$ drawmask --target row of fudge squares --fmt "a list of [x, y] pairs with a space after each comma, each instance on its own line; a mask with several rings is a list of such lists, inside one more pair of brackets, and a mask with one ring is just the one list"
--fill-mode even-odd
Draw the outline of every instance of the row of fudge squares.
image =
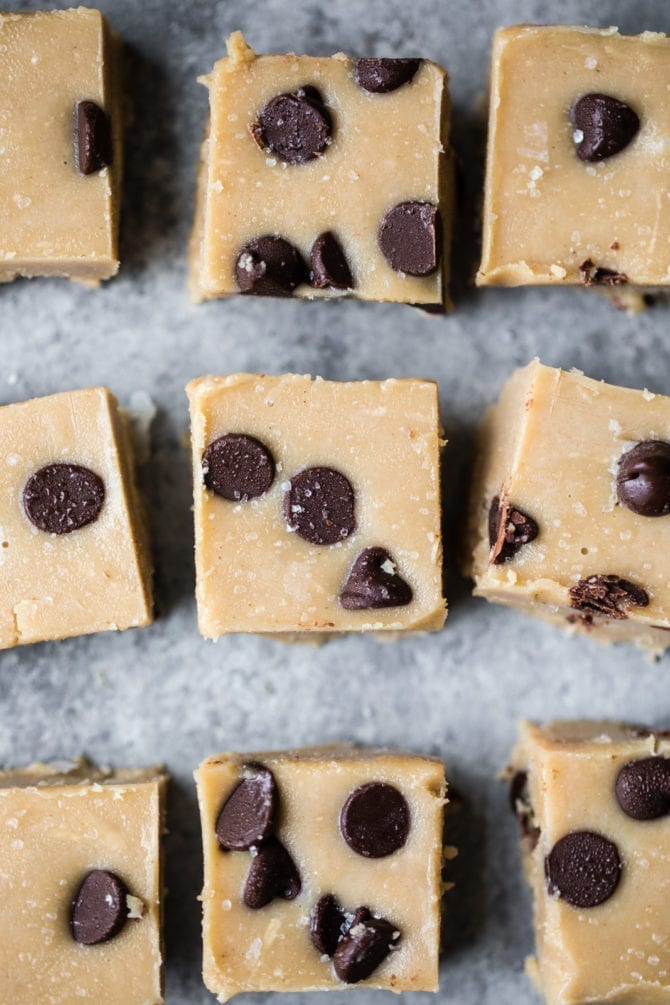
[[[202, 81], [209, 89], [210, 113], [202, 149], [196, 212], [190, 250], [190, 287], [195, 301], [241, 294], [316, 297], [352, 295], [360, 299], [403, 302], [440, 310], [448, 305], [449, 255], [454, 210], [453, 153], [449, 145], [450, 105], [445, 70], [427, 59], [256, 55], [237, 31], [228, 39], [228, 53]], [[557, 284], [664, 286], [670, 281], [665, 203], [670, 195], [662, 146], [670, 124], [665, 98], [670, 81], [670, 41], [658, 32], [628, 38], [612, 30], [521, 25], [496, 32], [493, 50], [482, 260], [477, 279], [481, 285]], [[0, 280], [55, 273], [93, 283], [116, 274], [124, 102], [118, 39], [97, 10], [74, 10], [0, 15], [3, 44], [10, 58], [0, 80], [0, 97], [5, 109], [0, 194], [4, 209], [0, 235]]]
[[[344, 632], [398, 633], [441, 629], [446, 617], [443, 576], [440, 450], [443, 444], [435, 383], [416, 379], [338, 382], [301, 376], [238, 375], [198, 378], [189, 384], [195, 520], [196, 592], [200, 632], [211, 640], [236, 631], [321, 638]], [[629, 640], [658, 652], [669, 644], [670, 598], [666, 551], [670, 524], [670, 398], [615, 386], [534, 362], [514, 373], [482, 424], [463, 551], [476, 594], [605, 641]], [[0, 455], [2, 459], [0, 647], [149, 624], [151, 617], [151, 562], [145, 514], [134, 476], [129, 421], [108, 390], [93, 388], [0, 407]]]
[[[446, 864], [458, 852], [448, 843], [447, 784], [441, 760], [397, 751], [335, 745], [284, 752], [216, 755], [205, 760], [196, 772], [204, 854], [203, 919], [203, 978], [221, 1003], [239, 992], [333, 990], [359, 985], [396, 991], [438, 991], [443, 892], [448, 888]], [[670, 741], [667, 732], [611, 722], [571, 721], [539, 726], [524, 722], [508, 768], [511, 805], [520, 822], [523, 866], [534, 897], [536, 956], [526, 967], [549, 1005], [612, 1001], [635, 1005], [670, 1001], [670, 923], [666, 906], [670, 884]], [[109, 774], [81, 761], [69, 768], [40, 765], [0, 774], [0, 926], [4, 1000], [20, 1005], [43, 1001], [64, 1005], [86, 996], [100, 1005], [151, 1005], [162, 1002], [162, 834], [167, 775], [159, 768]]]

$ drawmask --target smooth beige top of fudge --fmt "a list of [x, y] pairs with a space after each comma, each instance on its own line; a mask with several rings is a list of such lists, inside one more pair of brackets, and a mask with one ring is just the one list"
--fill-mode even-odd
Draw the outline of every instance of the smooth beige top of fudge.
[[[445, 71], [425, 59], [411, 82], [388, 94], [371, 94], [360, 87], [353, 77], [353, 61], [340, 52], [331, 58], [290, 55], [256, 55], [237, 31], [229, 38], [229, 55], [216, 63], [210, 76], [201, 78], [209, 89], [211, 115], [209, 131], [204, 143], [200, 199], [192, 248], [192, 294], [196, 300], [239, 292], [234, 277], [236, 258], [246, 241], [264, 234], [279, 234], [298, 247], [309, 264], [311, 246], [320, 232], [333, 230], [340, 238], [357, 284], [354, 294], [365, 299], [439, 304], [443, 301], [441, 269], [425, 277], [402, 276], [393, 271], [378, 247], [377, 232], [384, 214], [399, 202], [419, 200], [439, 204], [445, 182], [442, 155], [449, 127], [449, 109]], [[323, 156], [305, 164], [289, 165], [261, 150], [248, 131], [265, 104], [279, 93], [289, 93], [309, 84], [317, 87], [333, 117], [333, 141]], [[342, 290], [317, 290], [303, 284], [296, 294], [310, 297], [342, 295]], [[445, 233], [449, 233], [450, 221], [445, 219]]]
[[[670, 545], [670, 517], [651, 518], [638, 515], [616, 501], [616, 475], [620, 456], [639, 441], [650, 439], [670, 440], [670, 398], [644, 391], [618, 387], [585, 377], [582, 373], [551, 368], [535, 360], [527, 367], [516, 371], [504, 387], [499, 402], [486, 412], [480, 436], [480, 453], [473, 491], [471, 541], [474, 550], [471, 571], [476, 581], [476, 592], [502, 601], [569, 606], [568, 590], [581, 579], [598, 574], [615, 574], [640, 586], [649, 594], [649, 607], [631, 607], [627, 622], [616, 622], [615, 626], [670, 626], [670, 574], [664, 544]], [[497, 565], [489, 564], [488, 511], [492, 498], [502, 491], [514, 506], [533, 517], [540, 527], [537, 539], [522, 547], [512, 560]]]
[[[81, 1000], [101, 1005], [157, 1005], [163, 1001], [161, 985], [161, 892], [159, 841], [162, 828], [162, 801], [167, 777], [159, 765], [139, 771], [111, 772], [97, 769], [84, 761], [77, 761], [70, 771], [47, 765], [32, 765], [27, 769], [0, 773], [0, 929], [3, 933], [0, 948], [0, 983], [3, 1000], [14, 1005], [70, 1005]], [[98, 946], [82, 946], [73, 940], [69, 925], [71, 903], [85, 874], [96, 868], [110, 869], [123, 879], [132, 895], [140, 899], [145, 907], [141, 918], [128, 921], [118, 936]]]
[[[216, 638], [225, 632], [264, 632], [433, 629], [443, 626], [446, 606], [442, 594], [442, 556], [440, 514], [439, 425], [437, 389], [434, 383], [413, 379], [340, 383], [291, 374], [276, 376], [241, 374], [224, 377], [205, 377], [192, 381], [187, 388], [191, 407], [198, 614], [200, 630], [205, 637]], [[286, 483], [303, 468], [323, 465], [335, 468], [348, 478], [354, 489], [357, 530], [337, 545], [314, 545], [287, 529], [282, 506]], [[232, 503], [203, 488], [201, 458], [206, 445], [229, 431], [257, 436], [272, 452], [277, 468], [274, 482], [267, 494], [245, 503]], [[386, 547], [415, 594], [410, 605], [376, 610], [345, 611], [338, 599], [355, 558], [365, 547]]]
[[[121, 116], [111, 78], [115, 42], [100, 11], [81, 7], [72, 10], [0, 15], [0, 42], [4, 67], [0, 83], [0, 203], [3, 209], [0, 230], [0, 281], [19, 275], [72, 273], [93, 281], [113, 275], [118, 269], [114, 196], [121, 162]], [[81, 100], [92, 100], [112, 114], [114, 142], [114, 165], [87, 176], [80, 175], [75, 162], [75, 105]]]
[[[346, 988], [334, 974], [330, 960], [322, 958], [310, 941], [309, 914], [315, 902], [325, 893], [334, 893], [347, 911], [362, 904], [397, 925], [402, 934], [398, 947], [360, 987], [389, 987], [395, 990], [437, 990], [440, 928], [441, 877], [445, 791], [444, 766], [440, 760], [394, 751], [336, 745], [288, 752], [216, 755], [203, 762], [196, 772], [204, 842], [205, 882], [202, 896], [204, 908], [204, 980], [222, 1003], [238, 992], [256, 990], [310, 990]], [[249, 762], [260, 762], [272, 770], [279, 788], [280, 812], [278, 835], [295, 861], [302, 879], [302, 891], [294, 901], [275, 900], [260, 910], [247, 909], [240, 900], [250, 861], [249, 852], [222, 852], [214, 830], [219, 811]], [[370, 781], [383, 781], [395, 785], [409, 802], [412, 826], [405, 846], [386, 858], [368, 859], [353, 852], [339, 834], [339, 813], [350, 791]]]
[[[129, 431], [114, 398], [106, 388], [92, 388], [58, 394], [0, 408], [0, 464], [2, 491], [0, 498], [0, 649], [28, 642], [144, 625], [151, 621], [150, 559], [144, 538], [145, 530], [134, 483]], [[57, 462], [81, 464], [94, 470], [105, 482], [106, 498], [98, 520], [82, 528], [59, 536], [40, 531], [26, 518], [21, 497], [27, 479], [44, 465]]]
[[[626, 275], [633, 284], [667, 284], [670, 280], [670, 102], [670, 42], [664, 34], [648, 32], [635, 37], [620, 36], [616, 29], [522, 25], [498, 30], [493, 44], [490, 112], [482, 261], [478, 277], [479, 284], [581, 283], [579, 266], [586, 260]], [[607, 93], [633, 107], [642, 122], [638, 134], [623, 151], [596, 164], [584, 163], [577, 155], [569, 113], [574, 101], [585, 93]]]
[[[670, 817], [640, 822], [625, 815], [615, 799], [614, 786], [620, 768], [629, 761], [656, 755], [670, 756], [670, 739], [656, 735], [636, 736], [632, 728], [608, 721], [551, 723], [546, 728], [523, 722], [512, 765], [528, 772], [529, 794], [535, 825], [541, 828], [540, 840], [527, 862], [528, 877], [534, 891], [537, 946], [541, 984], [549, 1005], [581, 1005], [586, 1002], [618, 1002], [627, 1005], [649, 1005], [668, 1001], [670, 990], [670, 921], [667, 907], [670, 890]], [[615, 843], [623, 863], [622, 877], [614, 894], [600, 906], [581, 910], [547, 893], [543, 859], [562, 836], [572, 830], [594, 830]]]

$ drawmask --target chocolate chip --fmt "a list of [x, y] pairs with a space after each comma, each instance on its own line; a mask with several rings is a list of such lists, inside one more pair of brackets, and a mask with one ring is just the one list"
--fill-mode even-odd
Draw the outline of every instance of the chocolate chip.
[[670, 759], [658, 755], [629, 762], [622, 767], [616, 779], [615, 791], [618, 804], [627, 816], [640, 821], [654, 820], [670, 814]]
[[644, 607], [649, 604], [649, 597], [645, 590], [637, 585], [615, 575], [593, 575], [579, 581], [577, 585], [570, 588], [569, 593], [571, 607], [593, 614], [603, 615], [615, 619], [625, 619], [631, 606]]
[[315, 903], [310, 914], [310, 934], [313, 943], [319, 953], [332, 957], [343, 934], [346, 917], [335, 896], [331, 894], [326, 894]]
[[77, 102], [75, 109], [75, 159], [78, 171], [83, 175], [90, 175], [112, 164], [113, 150], [110, 119], [103, 109], [93, 101], [86, 100]]
[[297, 867], [284, 845], [276, 837], [270, 837], [265, 843], [252, 849], [252, 861], [243, 892], [243, 899], [246, 906], [252, 909], [261, 909], [276, 898], [292, 900], [301, 892], [301, 880]]
[[54, 463], [41, 468], [30, 477], [23, 490], [23, 506], [28, 519], [39, 529], [47, 533], [61, 535], [75, 531], [97, 520], [105, 501], [105, 486], [101, 478], [89, 468], [74, 464]]
[[531, 542], [538, 536], [539, 530], [538, 525], [532, 517], [512, 505], [508, 499], [495, 496], [492, 501], [489, 511], [488, 527], [489, 533], [489, 542], [491, 549], [490, 560], [491, 564], [501, 564], [513, 558], [524, 545]]
[[557, 895], [573, 906], [581, 908], [592, 908], [608, 900], [616, 890], [623, 867], [615, 844], [600, 834], [588, 831], [576, 831], [567, 834], [557, 842], [545, 860], [545, 868], [549, 892]]
[[622, 456], [619, 462], [617, 477], [617, 495], [620, 502], [635, 513], [642, 516], [653, 517], [664, 516], [670, 513], [670, 443], [658, 440], [641, 441]]
[[398, 789], [389, 784], [381, 782], [370, 782], [352, 791], [343, 805], [340, 816], [340, 831], [347, 845], [359, 855], [370, 858], [381, 858], [392, 854], [405, 845], [410, 829], [410, 811], [407, 802]]
[[284, 513], [289, 529], [296, 532], [299, 536], [313, 544], [332, 545], [348, 537], [356, 528], [354, 509], [354, 490], [347, 478], [336, 470], [326, 467], [306, 468], [293, 477], [284, 497]]
[[274, 832], [278, 808], [278, 790], [272, 771], [260, 764], [253, 763], [246, 766], [249, 776], [240, 781], [228, 797], [219, 814], [215, 826], [216, 835], [222, 847], [227, 850], [246, 850], [267, 840]]
[[314, 86], [306, 86], [291, 94], [280, 94], [271, 99], [259, 113], [258, 122], [251, 127], [252, 135], [261, 148], [275, 155], [286, 163], [293, 165], [306, 163], [321, 155], [332, 140], [332, 122], [330, 114], [324, 104], [320, 92]]
[[509, 786], [509, 800], [511, 808], [518, 820], [522, 837], [530, 840], [531, 850], [536, 847], [540, 834], [540, 829], [533, 824], [534, 814], [529, 799], [527, 771], [517, 771], [512, 776]]
[[399, 943], [400, 933], [397, 928], [385, 919], [372, 917], [367, 908], [359, 908], [349, 929], [340, 942], [334, 954], [333, 961], [335, 972], [339, 979], [349, 984], [356, 983], [369, 977]]
[[76, 942], [83, 945], [95, 945], [108, 941], [118, 934], [124, 926], [128, 916], [127, 898], [129, 891], [122, 879], [113, 872], [101, 869], [95, 869], [88, 873], [81, 884], [72, 904], [70, 919], [71, 934]]
[[324, 232], [317, 237], [311, 249], [311, 266], [310, 281], [312, 286], [318, 289], [324, 289], [330, 287], [341, 290], [352, 289], [355, 285], [352, 274], [343, 249], [336, 236], [331, 232]]
[[640, 125], [639, 117], [629, 105], [611, 96], [597, 93], [590, 93], [582, 96], [572, 105], [571, 118], [574, 126], [582, 135], [577, 144], [577, 154], [580, 159], [587, 162], [597, 162], [613, 156], [623, 150], [632, 140], [638, 132]]
[[408, 83], [413, 79], [421, 63], [421, 59], [405, 58], [360, 58], [354, 61], [354, 74], [356, 81], [361, 88], [372, 93], [387, 93], [395, 90]]
[[339, 599], [342, 607], [348, 610], [364, 610], [408, 605], [413, 599], [413, 591], [407, 582], [398, 574], [395, 563], [388, 551], [379, 547], [371, 547], [362, 551], [355, 560]]
[[579, 266], [579, 270], [582, 283], [586, 286], [601, 285], [611, 287], [622, 285], [626, 285], [629, 281], [626, 274], [604, 267], [597, 267], [591, 259], [586, 259]]
[[398, 272], [413, 276], [427, 276], [437, 269], [439, 257], [438, 249], [440, 226], [439, 214], [436, 206], [426, 202], [408, 201], [399, 204], [387, 211], [379, 227], [378, 239], [380, 248], [391, 268]]
[[244, 502], [262, 495], [271, 487], [275, 476], [275, 466], [273, 457], [268, 448], [256, 438], [245, 434], [226, 434], [211, 442], [204, 451], [202, 458], [203, 477], [206, 488], [227, 500]]
[[241, 293], [265, 296], [290, 296], [297, 287], [308, 279], [307, 267], [298, 249], [286, 240], [276, 235], [263, 235], [247, 242], [238, 253], [235, 269], [235, 278]]

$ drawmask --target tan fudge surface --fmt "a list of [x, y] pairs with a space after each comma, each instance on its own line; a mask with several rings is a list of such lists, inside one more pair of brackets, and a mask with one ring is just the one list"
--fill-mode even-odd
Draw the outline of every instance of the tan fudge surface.
[[[338, 383], [296, 375], [271, 376], [239, 374], [226, 377], [204, 377], [188, 384], [192, 434], [198, 615], [201, 634], [212, 639], [228, 632], [267, 632], [434, 629], [444, 624], [440, 511], [439, 415], [436, 384], [416, 379]], [[314, 545], [288, 530], [281, 506], [287, 482], [304, 467], [325, 465], [339, 470], [350, 480], [355, 492], [356, 532], [334, 545]], [[250, 434], [269, 446], [278, 467], [274, 483], [265, 495], [245, 503], [232, 503], [204, 489], [201, 458], [208, 443], [229, 432]], [[415, 594], [409, 605], [375, 610], [346, 611], [338, 599], [354, 560], [364, 547], [386, 547]]]
[[[115, 399], [106, 388], [90, 388], [0, 407], [0, 464], [2, 491], [0, 498], [1, 563], [0, 596], [0, 648], [42, 640], [145, 625], [151, 621], [151, 566], [144, 517], [135, 485], [129, 429]], [[55, 535], [37, 529], [27, 518], [22, 503], [24, 485], [34, 472], [51, 463], [79, 464], [94, 470], [104, 481], [106, 497], [98, 520], [67, 534]]]
[[[383, 987], [395, 990], [437, 990], [440, 926], [442, 846], [445, 793], [444, 766], [439, 760], [398, 752], [335, 745], [304, 750], [243, 755], [224, 754], [208, 758], [196, 772], [204, 845], [205, 876], [203, 894], [204, 980], [222, 1003], [238, 992], [262, 990], [292, 991], [346, 988], [334, 973], [330, 959], [322, 957], [310, 941], [309, 916], [314, 903], [324, 894], [333, 893], [348, 912], [361, 904], [395, 924], [402, 934], [397, 948], [359, 987]], [[303, 889], [293, 901], [275, 899], [266, 907], [252, 911], [240, 899], [250, 861], [249, 852], [222, 852], [214, 828], [219, 811], [249, 762], [259, 762], [272, 770], [279, 788], [280, 808], [278, 835], [299, 868]], [[371, 781], [383, 781], [398, 787], [410, 805], [411, 829], [405, 846], [385, 858], [369, 859], [355, 853], [340, 836], [339, 813], [350, 791]]]
[[[620, 36], [615, 29], [588, 29], [566, 26], [543, 27], [524, 25], [498, 30], [493, 44], [483, 250], [478, 280], [479, 284], [506, 285], [583, 282], [579, 267], [585, 260], [626, 275], [632, 284], [659, 285], [670, 283], [670, 153], [667, 146], [670, 133], [670, 41], [662, 34], [648, 32], [636, 37]], [[586, 93], [604, 93], [630, 105], [640, 117], [640, 130], [624, 150], [598, 163], [586, 163], [577, 156], [570, 113], [574, 101]]]
[[[3, 73], [0, 82], [0, 203], [3, 209], [0, 225], [0, 282], [24, 276], [56, 274], [93, 282], [113, 276], [118, 270], [117, 229], [117, 205], [121, 166], [121, 99], [116, 69], [118, 42], [98, 10], [81, 9], [23, 14], [0, 14], [0, 43], [3, 55]], [[114, 145], [113, 165], [83, 177], [75, 162], [75, 105], [82, 100], [93, 100], [111, 116]]]
[[[603, 641], [625, 639], [656, 649], [663, 649], [670, 643], [670, 575], [664, 553], [670, 544], [670, 517], [641, 517], [616, 501], [616, 474], [620, 457], [639, 441], [650, 439], [670, 440], [670, 398], [648, 392], [611, 386], [580, 374], [547, 367], [536, 361], [514, 373], [503, 389], [499, 402], [487, 411], [480, 432], [480, 445], [472, 492], [468, 568], [475, 581], [475, 593], [494, 601], [518, 605], [577, 631], [586, 630]], [[570, 606], [569, 588], [591, 575], [616, 575], [643, 588], [650, 598], [648, 607], [631, 607], [625, 620], [597, 617], [587, 625]], [[492, 498], [500, 495], [536, 521], [539, 535], [502, 564], [491, 564], [487, 518]]]
[[[99, 1005], [157, 1005], [163, 1001], [161, 975], [161, 925], [162, 899], [159, 844], [162, 827], [162, 806], [166, 777], [160, 768], [114, 773], [100, 771], [80, 761], [70, 770], [58, 770], [39, 764], [23, 771], [0, 773], [0, 903], [0, 983], [3, 1001], [17, 1005], [70, 1005], [81, 1000]], [[131, 895], [143, 901], [142, 918], [127, 921], [119, 934], [103, 944], [88, 946], [75, 943], [70, 930], [70, 906], [84, 877], [93, 869], [109, 869], [125, 881]]]
[[[451, 154], [447, 151], [450, 108], [444, 70], [425, 59], [411, 82], [388, 94], [371, 94], [358, 86], [353, 76], [353, 61], [341, 53], [329, 58], [289, 55], [256, 56], [237, 32], [229, 39], [229, 56], [217, 62], [211, 74], [202, 81], [209, 87], [211, 118], [203, 146], [195, 227], [191, 245], [191, 292], [196, 301], [239, 292], [234, 276], [237, 254], [248, 240], [266, 233], [281, 235], [297, 247], [309, 265], [311, 246], [319, 233], [333, 229], [342, 243], [356, 282], [354, 295], [360, 299], [435, 304], [445, 301], [451, 219]], [[291, 92], [309, 83], [317, 87], [333, 117], [333, 141], [323, 155], [308, 163], [288, 166], [259, 148], [248, 130], [265, 104], [277, 94]], [[385, 212], [403, 201], [426, 201], [440, 206], [445, 236], [442, 268], [423, 278], [394, 273], [378, 247], [377, 232]], [[343, 291], [315, 289], [302, 283], [295, 294], [303, 297], [341, 296]]]
[[[536, 847], [525, 838], [522, 843], [527, 877], [533, 890], [539, 978], [548, 1005], [581, 1005], [588, 1002], [616, 1002], [625, 1005], [649, 1005], [667, 1002], [670, 995], [670, 923], [667, 906], [670, 889], [670, 817], [640, 822], [626, 815], [619, 806], [613, 791], [617, 775], [626, 762], [657, 755], [670, 756], [670, 740], [656, 735], [635, 736], [635, 730], [610, 722], [560, 722], [541, 727], [523, 722], [517, 747], [512, 758], [512, 769], [528, 772], [528, 799], [533, 811], [532, 823], [541, 830]], [[555, 843], [567, 833], [581, 830], [595, 831], [615, 843], [623, 866], [619, 885], [611, 897], [596, 907], [578, 908], [547, 891], [544, 862]]]

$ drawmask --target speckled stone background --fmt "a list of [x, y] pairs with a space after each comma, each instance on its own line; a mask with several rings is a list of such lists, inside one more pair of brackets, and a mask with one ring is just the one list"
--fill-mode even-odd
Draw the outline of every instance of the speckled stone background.
[[[670, 8], [664, 2], [490, 1], [463, 4], [447, 0], [190, 0], [101, 0], [100, 5], [127, 42], [136, 120], [128, 136], [122, 274], [96, 293], [59, 281], [19, 282], [0, 289], [2, 356], [0, 400], [7, 402], [90, 384], [107, 383], [124, 402], [141, 390], [156, 402], [151, 458], [141, 474], [151, 508], [159, 615], [151, 629], [37, 645], [0, 654], [0, 762], [8, 765], [81, 753], [122, 766], [164, 760], [173, 774], [167, 843], [167, 1001], [172, 1005], [199, 1005], [213, 1000], [200, 983], [199, 911], [200, 851], [192, 768], [206, 755], [219, 750], [307, 744], [336, 739], [404, 746], [444, 756], [455, 784], [468, 797], [453, 830], [462, 852], [451, 873], [458, 885], [447, 901], [448, 948], [444, 959], [441, 997], [458, 1005], [529, 1005], [537, 999], [523, 973], [523, 957], [531, 950], [530, 905], [519, 876], [516, 827], [495, 773], [504, 765], [519, 717], [611, 716], [668, 724], [668, 660], [653, 665], [632, 648], [602, 649], [472, 597], [453, 560], [462, 525], [475, 424], [512, 368], [539, 354], [546, 363], [572, 367], [608, 381], [670, 393], [667, 307], [633, 319], [617, 312], [603, 299], [576, 290], [476, 291], [467, 284], [477, 255], [476, 221], [483, 157], [485, 92], [491, 35], [496, 26], [522, 21], [617, 24], [625, 31], [670, 30]], [[207, 644], [197, 635], [195, 619], [185, 383], [194, 375], [237, 371], [308, 371], [336, 379], [416, 375], [438, 379], [449, 444], [446, 454], [450, 615], [445, 632], [388, 644], [353, 636], [317, 649], [238, 636]], [[193, 307], [186, 295], [186, 243], [192, 214], [194, 170], [206, 108], [206, 91], [195, 82], [223, 52], [225, 35], [241, 27], [257, 50], [429, 56], [449, 68], [454, 103], [454, 140], [464, 168], [464, 210], [455, 230], [456, 311], [444, 320], [392, 305], [271, 302], [243, 298]], [[336, 1005], [346, 994], [311, 997]], [[14, 3], [22, 11], [40, 4]]]

